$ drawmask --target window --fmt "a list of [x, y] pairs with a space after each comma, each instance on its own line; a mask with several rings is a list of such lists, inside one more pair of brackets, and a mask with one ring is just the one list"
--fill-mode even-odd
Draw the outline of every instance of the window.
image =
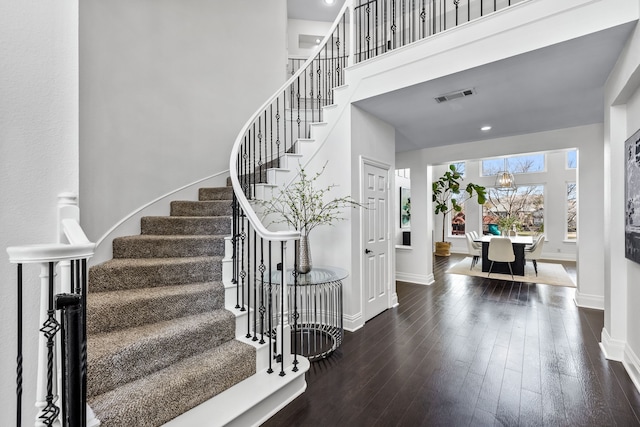
[[514, 226], [520, 235], [531, 235], [544, 232], [544, 185], [532, 185], [530, 186], [520, 186], [513, 190], [504, 190], [493, 188], [488, 188], [487, 195], [487, 201], [483, 206], [483, 213], [482, 222], [484, 234], [500, 234], [499, 228], [504, 218], [512, 218], [515, 222]]
[[[462, 205], [462, 209], [460, 212], [452, 211], [449, 213], [451, 224], [449, 236], [454, 236], [465, 235], [465, 208], [463, 203]], [[467, 193], [462, 190], [460, 194], [451, 196], [455, 198], [458, 203], [459, 204], [464, 202]]]
[[577, 150], [574, 149], [567, 152], [567, 157], [566, 155], [567, 161], [567, 166], [566, 164], [567, 169], [576, 169], [577, 167]]
[[465, 162], [458, 162], [453, 164], [457, 172], [459, 172], [462, 177], [464, 178], [465, 174]]
[[404, 169], [396, 169], [395, 172], [396, 176], [409, 179], [410, 177], [410, 168], [406, 168]]
[[[465, 234], [465, 217], [464, 204], [462, 204], [462, 210], [458, 212], [453, 211], [449, 213], [450, 226], [449, 231], [449, 236], [459, 236]], [[456, 163], [452, 163], [458, 173], [460, 173], [464, 180], [465, 170], [465, 162], [458, 162]], [[453, 195], [452, 198], [455, 198], [459, 205], [466, 200], [466, 192], [461, 188], [461, 192], [457, 195]], [[464, 183], [462, 181], [461, 187], [464, 187]]]
[[576, 182], [568, 182], [567, 185], [567, 221], [566, 236], [565, 236], [567, 240], [577, 240], [577, 199], [576, 197], [577, 191]]
[[545, 169], [545, 154], [541, 153], [542, 154], [533, 154], [509, 157], [496, 158], [483, 160], [481, 171], [482, 176], [492, 176], [505, 169], [505, 159], [507, 170], [513, 174], [517, 174], [539, 172], [543, 172]]

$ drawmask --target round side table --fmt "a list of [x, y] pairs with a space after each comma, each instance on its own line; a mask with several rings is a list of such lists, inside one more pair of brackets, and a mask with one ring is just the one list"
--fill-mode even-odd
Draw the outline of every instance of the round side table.
[[[287, 288], [289, 316], [289, 322], [292, 329], [292, 343], [297, 353], [306, 357], [311, 361], [327, 357], [341, 345], [344, 336], [343, 323], [343, 301], [342, 282], [348, 275], [347, 271], [338, 267], [322, 266], [316, 266], [307, 274], [298, 274], [298, 287], [294, 293], [294, 277], [291, 269], [287, 270]], [[280, 306], [278, 300], [280, 293], [281, 271], [274, 271], [270, 278], [272, 297], [276, 298], [276, 305]]]

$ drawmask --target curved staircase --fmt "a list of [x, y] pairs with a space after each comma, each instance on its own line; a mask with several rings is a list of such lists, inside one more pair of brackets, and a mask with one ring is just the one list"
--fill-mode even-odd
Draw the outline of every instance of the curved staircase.
[[160, 426], [256, 373], [256, 348], [236, 340], [236, 316], [225, 308], [225, 288], [222, 282], [222, 267], [226, 237], [231, 233], [231, 187], [199, 189], [199, 201], [172, 201], [170, 217], [144, 217], [141, 221], [141, 235], [116, 238], [113, 242], [113, 259], [90, 269], [87, 316], [88, 352], [88, 401], [103, 426]]

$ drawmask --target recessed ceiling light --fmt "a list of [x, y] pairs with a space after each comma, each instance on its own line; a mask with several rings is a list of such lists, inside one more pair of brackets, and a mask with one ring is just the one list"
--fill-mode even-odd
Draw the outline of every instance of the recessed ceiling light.
[[492, 127], [488, 125], [481, 127], [482, 132], [483, 131], [487, 131], [491, 130]]
[[324, 1], [327, 5], [331, 5], [333, 4], [335, 0], [324, 0]]
[[318, 44], [322, 41], [318, 38], [315, 40], [316, 44]]

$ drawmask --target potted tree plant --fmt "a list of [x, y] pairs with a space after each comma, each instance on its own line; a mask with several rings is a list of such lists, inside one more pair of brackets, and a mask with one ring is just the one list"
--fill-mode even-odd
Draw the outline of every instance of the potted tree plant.
[[[486, 200], [486, 191], [485, 187], [472, 183], [468, 183], [465, 188], [461, 186], [462, 176], [460, 172], [456, 169], [455, 165], [450, 165], [448, 171], [432, 184], [432, 200], [434, 204], [434, 213], [443, 215], [442, 236], [442, 242], [436, 242], [436, 250], [435, 254], [441, 256], [449, 256], [451, 243], [445, 241], [446, 219], [446, 215], [452, 211], [461, 212], [464, 203], [475, 196], [479, 204], [484, 204]], [[453, 196], [458, 195], [463, 191], [466, 193], [466, 197], [461, 201]]]

